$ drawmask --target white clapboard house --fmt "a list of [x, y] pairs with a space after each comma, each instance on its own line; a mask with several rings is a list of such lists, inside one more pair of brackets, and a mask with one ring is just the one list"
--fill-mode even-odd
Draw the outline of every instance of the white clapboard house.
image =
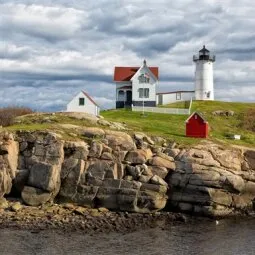
[[148, 67], [144, 59], [143, 65], [140, 67], [115, 67], [114, 74], [114, 80], [116, 84], [116, 108], [121, 108], [133, 106], [156, 107], [156, 89], [158, 82], [158, 67]]
[[88, 113], [97, 116], [100, 114], [100, 108], [96, 102], [84, 91], [80, 91], [67, 105], [67, 111], [70, 112], [79, 112]]
[[176, 102], [181, 101], [189, 101], [195, 95], [195, 91], [178, 91], [168, 92], [156, 93], [158, 85], [159, 74], [158, 67], [148, 67], [145, 60], [141, 67], [115, 67], [114, 74], [114, 80], [116, 84], [116, 108], [121, 108], [133, 106], [156, 107], [156, 105], [162, 105]]

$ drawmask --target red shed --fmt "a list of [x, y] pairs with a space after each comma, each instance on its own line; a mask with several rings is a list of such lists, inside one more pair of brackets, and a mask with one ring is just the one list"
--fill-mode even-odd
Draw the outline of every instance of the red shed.
[[203, 138], [207, 138], [209, 133], [209, 127], [208, 123], [199, 113], [195, 112], [191, 114], [191, 115], [186, 121], [186, 136], [190, 137]]

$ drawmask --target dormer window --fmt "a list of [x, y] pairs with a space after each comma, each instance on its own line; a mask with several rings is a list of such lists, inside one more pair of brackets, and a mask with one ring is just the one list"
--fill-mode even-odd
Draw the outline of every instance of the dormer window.
[[150, 77], [148, 73], [144, 73], [146, 74], [142, 74], [138, 77], [139, 83], [149, 83], [150, 81]]

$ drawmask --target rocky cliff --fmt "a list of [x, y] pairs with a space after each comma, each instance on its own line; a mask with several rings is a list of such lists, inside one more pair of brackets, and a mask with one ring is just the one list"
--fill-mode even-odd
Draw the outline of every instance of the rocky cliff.
[[78, 141], [66, 141], [61, 136], [51, 132], [18, 132], [14, 134], [3, 132], [0, 136], [0, 199], [10, 193], [16, 196], [20, 196], [27, 205], [37, 206], [53, 200], [60, 202], [72, 202], [80, 205], [92, 207], [105, 207], [109, 209], [143, 213], [156, 211], [165, 208], [169, 208], [187, 212], [213, 216], [224, 216], [253, 210], [253, 203], [255, 196], [255, 151], [250, 149], [244, 150], [231, 148], [227, 149], [215, 144], [208, 142], [186, 149], [182, 149], [162, 138], [157, 137], [151, 138], [142, 133], [136, 133], [131, 136], [124, 132], [88, 127], [82, 130], [80, 134], [82, 138]]

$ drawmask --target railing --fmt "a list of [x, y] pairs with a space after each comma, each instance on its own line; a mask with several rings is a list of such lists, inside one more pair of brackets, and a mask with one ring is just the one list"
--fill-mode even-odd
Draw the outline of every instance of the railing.
[[189, 108], [185, 109], [179, 108], [167, 108], [155, 107], [151, 107], [133, 106], [132, 104], [132, 111], [139, 112], [149, 112], [156, 113], [173, 114], [186, 115], [190, 115], [192, 104], [192, 98], [190, 99]]
[[193, 61], [195, 62], [199, 60], [209, 60], [213, 62], [215, 62], [215, 55], [210, 54], [208, 55], [193, 55]]
[[132, 111], [139, 112], [151, 112], [156, 113], [173, 114], [178, 114], [189, 115], [190, 113], [189, 109], [172, 108], [168, 108], [154, 107], [143, 107], [145, 108], [138, 106], [132, 106]]

